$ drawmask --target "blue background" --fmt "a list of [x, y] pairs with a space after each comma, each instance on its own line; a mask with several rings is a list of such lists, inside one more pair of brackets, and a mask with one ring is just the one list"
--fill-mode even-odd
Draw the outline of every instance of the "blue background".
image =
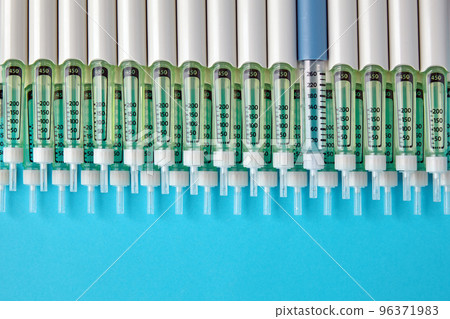
[[[49, 185], [49, 193], [38, 193], [38, 214], [28, 214], [28, 186], [19, 185], [17, 193], [7, 193], [7, 213], [0, 215], [0, 300], [74, 300], [82, 296], [80, 300], [354, 300], [370, 300], [369, 293], [375, 300], [448, 299], [450, 290], [450, 216], [443, 216], [442, 203], [432, 203], [431, 186], [423, 190], [423, 216], [412, 215], [413, 203], [401, 203], [401, 185], [394, 190], [393, 216], [383, 216], [383, 201], [373, 202], [369, 199], [369, 187], [363, 191], [363, 217], [353, 217], [353, 202], [340, 200], [340, 189], [335, 189], [333, 200], [333, 217], [322, 216], [323, 190], [319, 190], [319, 199], [307, 200], [307, 192], [304, 188], [304, 215], [295, 218], [304, 231], [282, 210], [274, 203], [271, 217], [262, 215], [262, 189], [257, 199], [248, 197], [248, 188], [243, 193], [243, 216], [232, 216], [233, 196], [219, 198], [217, 189], [213, 193], [213, 212], [211, 216], [202, 215], [203, 193], [202, 188], [198, 197], [184, 196], [185, 215], [175, 216], [173, 206], [149, 229], [150, 225], [172, 204], [175, 194], [174, 188], [168, 196], [156, 195], [156, 215], [146, 215], [146, 191], [142, 187], [139, 195], [132, 195], [126, 190], [125, 215], [115, 215], [115, 189], [111, 187], [109, 194], [96, 194], [96, 215], [86, 214], [86, 188], [81, 186], [76, 194], [66, 192], [67, 210], [65, 215], [57, 214], [57, 192], [55, 187]], [[280, 199], [275, 188], [271, 194], [292, 215], [292, 188], [287, 199]], [[328, 252], [368, 293], [367, 295], [323, 250]], [[88, 287], [123, 254], [121, 258], [87, 291]], [[318, 242], [313, 241], [305, 231]]]

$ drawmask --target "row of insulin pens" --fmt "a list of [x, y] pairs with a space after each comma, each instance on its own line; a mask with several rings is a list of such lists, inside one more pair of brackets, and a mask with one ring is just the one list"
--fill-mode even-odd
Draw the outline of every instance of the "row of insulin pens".
[[99, 0], [95, 1], [77, 0], [1, 0], [0, 59], [2, 67], [2, 160], [0, 168], [0, 209], [5, 210], [4, 190], [16, 191], [16, 165], [24, 163], [24, 184], [30, 185], [30, 211], [36, 211], [36, 187], [47, 191], [47, 166], [52, 164], [52, 182], [59, 187], [59, 211], [63, 213], [65, 187], [77, 191], [77, 166], [82, 165], [81, 184], [88, 187], [88, 212], [94, 212], [94, 188], [99, 185], [101, 192], [107, 192], [109, 183], [117, 188], [117, 211], [122, 214], [124, 187], [130, 186], [132, 193], [139, 193], [139, 184], [148, 188], [147, 212], [153, 214], [154, 188], [160, 185], [162, 194], [169, 194], [169, 185], [177, 188], [176, 213], [181, 214], [183, 188], [189, 186], [190, 194], [197, 195], [199, 185], [204, 187], [204, 213], [211, 212], [211, 188], [220, 183], [220, 194], [226, 197], [229, 185], [235, 188], [234, 214], [241, 214], [242, 189], [250, 184], [250, 196], [256, 196], [258, 187], [264, 188], [264, 214], [270, 214], [270, 189], [280, 183], [280, 197], [286, 197], [288, 186], [294, 189], [294, 214], [302, 214], [301, 189], [307, 186], [309, 170], [309, 196], [316, 199], [318, 186], [325, 189], [324, 214], [331, 214], [331, 189], [338, 185], [338, 170], [342, 177], [342, 198], [350, 199], [350, 187], [354, 188], [354, 213], [361, 214], [361, 189], [367, 186], [367, 170], [372, 174], [372, 199], [380, 200], [380, 187], [384, 187], [385, 213], [391, 214], [391, 188], [397, 186], [397, 170], [403, 175], [403, 200], [411, 200], [411, 186], [415, 189], [415, 214], [421, 214], [420, 189], [428, 184], [427, 172], [433, 175], [433, 200], [440, 201], [442, 184], [445, 190], [444, 210], [450, 214], [450, 175], [447, 171], [450, 140], [447, 73], [450, 68], [449, 21], [450, 5], [447, 0], [266, 0]]

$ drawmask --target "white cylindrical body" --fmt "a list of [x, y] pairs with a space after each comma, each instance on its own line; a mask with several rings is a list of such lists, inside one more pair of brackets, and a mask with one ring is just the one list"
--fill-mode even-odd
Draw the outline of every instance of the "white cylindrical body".
[[58, 36], [57, 32], [58, 28], [57, 20], [58, 16], [57, 7], [57, 0], [35, 0], [29, 2], [29, 63], [33, 64], [38, 60], [44, 59], [52, 61], [55, 64], [57, 64], [57, 55], [58, 49], [57, 44]]
[[328, 9], [327, 7], [328, 15], [328, 34], [329, 56], [329, 69], [332, 69], [336, 65], [344, 64], [348, 65], [354, 69], [358, 69], [358, 54], [357, 21], [357, 0], [342, 0], [338, 1], [332, 0], [328, 0]]
[[237, 18], [238, 40], [238, 63], [239, 67], [246, 63], [252, 62], [260, 64], [263, 68], [267, 67], [266, 28], [266, 0], [239, 0], [237, 3]]
[[234, 187], [247, 187], [248, 185], [248, 171], [230, 171], [229, 174], [229, 186]]
[[267, 48], [268, 52], [268, 66], [270, 67], [277, 63], [286, 63], [295, 68], [297, 65], [297, 47], [296, 24], [296, 0], [267, 0], [267, 32], [268, 44]]
[[28, 12], [28, 0], [4, 0], [0, 2], [0, 16], [1, 20], [0, 33], [0, 64], [4, 64], [8, 60], [14, 59], [19, 60], [25, 64], [28, 64], [28, 18], [27, 20]]
[[53, 185], [62, 186], [69, 186], [70, 182], [70, 175], [69, 170], [63, 170], [57, 169], [52, 171], [52, 183]]
[[267, 187], [276, 187], [278, 183], [277, 172], [275, 171], [258, 171], [257, 178], [257, 185], [264, 188]]
[[368, 172], [362, 171], [353, 171], [349, 173], [349, 183], [350, 187], [360, 188], [364, 188], [367, 187], [368, 182], [367, 173]]
[[98, 186], [100, 183], [100, 172], [97, 170], [82, 170], [81, 173], [81, 185], [86, 186]]
[[80, 61], [85, 64], [87, 63], [87, 0], [81, 0], [73, 1], [69, 0], [59, 0], [58, 5], [58, 40], [59, 54], [58, 63], [62, 64], [67, 60], [75, 59]]
[[358, 23], [359, 49], [359, 57], [360, 69], [362, 69], [366, 66], [371, 65], [377, 65], [386, 70], [389, 68], [388, 53], [388, 31], [387, 4], [387, 0], [358, 0], [358, 14], [359, 18]]
[[23, 170], [23, 184], [26, 185], [31, 185], [35, 186], [40, 185], [40, 174], [39, 170], [28, 169], [24, 169], [26, 170]]
[[117, 22], [118, 26], [117, 30], [118, 42], [118, 61], [119, 65], [125, 61], [134, 61], [141, 65], [147, 65], [147, 38], [146, 31], [147, 27], [146, 22], [146, 5], [145, 0], [117, 0]]
[[205, 0], [186, 0], [182, 1], [177, 1], [177, 25], [178, 47], [178, 62], [179, 66], [188, 61], [198, 62], [199, 63], [206, 66], [207, 61], [206, 46], [206, 4]]
[[168, 61], [173, 65], [177, 65], [177, 49], [176, 18], [176, 0], [147, 0], [147, 25], [148, 47], [148, 65], [150, 66], [157, 61]]
[[116, 33], [117, 29], [116, 24], [116, 0], [97, 0], [88, 2], [88, 52], [89, 64], [93, 61], [98, 60], [102, 60], [107, 62], [112, 65], [117, 65], [117, 37]]
[[141, 185], [141, 186], [152, 187], [156, 187], [160, 185], [160, 172], [155, 170], [156, 171], [149, 171], [143, 170], [140, 175]]
[[292, 187], [297, 187], [302, 188], [307, 186], [308, 181], [307, 179], [307, 175], [306, 171], [288, 171], [287, 176], [287, 186]]
[[389, 42], [390, 66], [391, 70], [400, 65], [408, 65], [417, 70], [419, 69], [419, 56], [418, 11], [417, 2], [409, 0], [398, 0], [394, 1], [388, 1], [389, 23]]
[[111, 171], [110, 172], [110, 182], [111, 186], [114, 186], [125, 187], [130, 185], [130, 174], [128, 170], [113, 170]]
[[216, 187], [218, 184], [218, 172], [216, 171], [199, 171], [198, 176], [198, 185], [204, 187]]
[[449, 21], [448, 10], [449, 3], [448, 0], [419, 0], [419, 21], [420, 43], [420, 67], [422, 72], [433, 66], [441, 66], [449, 70], [448, 61], [448, 45], [449, 41], [448, 26]]
[[385, 171], [380, 174], [380, 186], [389, 188], [396, 187], [398, 184], [398, 176], [396, 171]]
[[169, 171], [169, 184], [174, 187], [185, 187], [189, 186], [189, 172], [187, 171]]
[[237, 66], [237, 55], [236, 22], [236, 0], [223, 0], [219, 1], [215, 0], [207, 0], [207, 13], [208, 61], [209, 68], [218, 62], [226, 62], [234, 66]]
[[334, 171], [319, 171], [318, 174], [318, 186], [320, 187], [333, 188], [338, 186], [338, 173]]

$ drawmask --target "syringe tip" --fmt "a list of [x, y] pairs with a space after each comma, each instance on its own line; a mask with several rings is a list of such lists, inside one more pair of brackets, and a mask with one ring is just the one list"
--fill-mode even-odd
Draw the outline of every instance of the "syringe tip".
[[191, 166], [190, 169], [190, 194], [193, 195], [198, 195], [198, 168], [195, 166]]
[[234, 215], [241, 215], [242, 211], [242, 194], [241, 187], [235, 187], [234, 200], [234, 209], [233, 211]]
[[436, 202], [440, 202], [441, 200], [440, 178], [440, 174], [438, 173], [433, 173], [433, 201]]
[[58, 213], [65, 213], [65, 186], [63, 185], [59, 185], [58, 190]]
[[116, 213], [119, 214], [124, 214], [124, 194], [123, 187], [121, 186], [117, 186], [116, 189]]
[[4, 185], [0, 185], [0, 213], [2, 213], [6, 212], [6, 196], [5, 187]]
[[90, 185], [88, 187], [88, 201], [87, 206], [88, 204], [87, 210], [88, 214], [94, 214], [95, 212], [95, 199], [94, 186]]
[[219, 178], [220, 186], [220, 196], [228, 196], [228, 168], [226, 167], [220, 167], [220, 180]]
[[250, 196], [252, 197], [256, 197], [257, 195], [257, 186], [258, 188], [257, 181], [257, 168], [250, 168]]
[[152, 215], [154, 214], [154, 188], [151, 186], [147, 186], [147, 214]]
[[[421, 187], [415, 187], [415, 191], [414, 208], [414, 215], [421, 215]], [[444, 205], [445, 207], [445, 202]]]
[[271, 209], [270, 192], [270, 187], [265, 187], [264, 190], [264, 195], [263, 210], [263, 214], [266, 215], [271, 215]]
[[287, 169], [283, 169], [285, 168], [279, 170], [280, 189], [280, 197], [287, 197]]
[[450, 188], [449, 186], [445, 186], [444, 189], [444, 214], [446, 215], [450, 215]]
[[37, 201], [36, 196], [37, 198], [36, 191], [36, 186], [34, 185], [30, 185], [29, 190], [29, 212], [32, 213], [36, 213], [37, 211]]
[[301, 188], [299, 187], [295, 187], [294, 190], [294, 215], [298, 216], [301, 215], [302, 215], [302, 197]]
[[137, 166], [132, 165], [131, 167], [130, 165], [130, 183], [131, 193], [134, 194], [138, 194], [139, 192], [139, 171]]
[[182, 188], [178, 186], [176, 188], [176, 195], [175, 210], [175, 214], [179, 215], [183, 214], [183, 199]]
[[406, 201], [410, 201], [411, 199], [411, 172], [407, 171], [404, 171], [402, 175], [403, 175], [403, 182], [402, 180], [403, 186], [403, 200]]
[[41, 163], [40, 166], [40, 191], [43, 192], [47, 192], [48, 188], [47, 177], [47, 164], [45, 163]]
[[318, 181], [318, 175], [316, 170], [310, 170], [309, 173], [309, 197], [312, 198], [317, 198], [318, 194], [317, 195]]
[[380, 172], [376, 171], [373, 171], [372, 174], [372, 199], [375, 200], [380, 200], [380, 179], [379, 181]]
[[362, 214], [362, 205], [361, 194], [361, 190], [359, 187], [355, 187], [354, 190], [354, 215], [357, 216], [361, 216]]
[[77, 192], [77, 164], [72, 164], [74, 163], [70, 164], [70, 173], [69, 178], [70, 192]]
[[100, 165], [100, 192], [103, 193], [107, 193], [108, 191], [108, 165]]
[[329, 187], [325, 187], [324, 202], [324, 215], [329, 216], [331, 216], [332, 209], [332, 205], [331, 188]]
[[166, 165], [162, 166], [161, 167], [160, 171], [161, 177], [161, 194], [169, 194], [169, 167]]
[[15, 163], [10, 163], [9, 166], [9, 171], [10, 169], [9, 176], [9, 191], [11, 192], [15, 192], [17, 189], [17, 167]]
[[343, 172], [342, 170], [342, 177], [341, 175], [342, 181], [342, 199], [350, 199], [350, 195], [349, 176], [349, 172], [344, 170]]
[[389, 187], [385, 187], [384, 207], [384, 214], [387, 215], [392, 215], [392, 203], [391, 192], [391, 188]]
[[209, 187], [204, 187], [204, 214], [207, 215], [211, 215], [211, 191]]

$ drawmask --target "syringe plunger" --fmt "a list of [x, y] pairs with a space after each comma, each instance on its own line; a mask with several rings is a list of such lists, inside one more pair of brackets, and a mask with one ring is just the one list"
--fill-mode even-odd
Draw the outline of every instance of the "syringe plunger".
[[361, 192], [361, 188], [359, 187], [354, 187], [354, 215], [357, 216], [361, 216], [362, 214], [362, 205]]
[[238, 186], [233, 189], [235, 189], [234, 196], [234, 209], [233, 211], [234, 215], [241, 215], [242, 211], [242, 191], [241, 187], [238, 187]]
[[444, 186], [444, 214], [446, 215], [450, 215], [450, 186]]
[[250, 168], [250, 196], [252, 197], [256, 197], [257, 195], [257, 186], [258, 188], [257, 181], [257, 168], [252, 168], [254, 167]]
[[131, 193], [134, 194], [138, 194], [139, 192], [139, 173], [138, 166], [136, 165], [131, 165], [130, 168], [130, 181]]
[[165, 165], [164, 165], [160, 167], [161, 181], [161, 193], [164, 194], [169, 194], [169, 166]]
[[36, 213], [37, 211], [37, 201], [36, 186], [34, 185], [30, 185], [29, 188], [29, 212], [32, 213]]
[[309, 180], [310, 182], [309, 193], [309, 197], [312, 198], [317, 198], [318, 179], [318, 174], [317, 170], [311, 170], [309, 171], [310, 175], [308, 176], [310, 176]]
[[95, 191], [94, 193], [95, 188], [93, 185], [89, 185], [88, 188], [88, 199], [87, 206], [88, 204], [87, 210], [88, 214], [94, 214], [95, 212]]
[[228, 196], [228, 168], [226, 167], [220, 167], [220, 176], [219, 180], [220, 186], [220, 196]]
[[270, 187], [265, 187], [264, 190], [263, 211], [263, 215], [271, 215], [271, 209], [270, 192]]
[[182, 187], [178, 186], [176, 188], [176, 195], [175, 210], [175, 214], [179, 215], [183, 214], [183, 200]]
[[[414, 206], [414, 215], [421, 215], [421, 187], [415, 187], [415, 191]], [[446, 203], [444, 201], [444, 207]]]
[[349, 171], [343, 170], [342, 171], [341, 175], [342, 181], [342, 199], [350, 199], [350, 195], [349, 176]]
[[435, 173], [437, 172], [433, 173], [433, 201], [435, 202], [439, 202], [441, 201], [441, 197], [440, 180], [440, 173]]
[[294, 215], [298, 215], [296, 216], [302, 215], [302, 195], [301, 188], [299, 187], [294, 187]]
[[119, 214], [124, 214], [124, 191], [122, 186], [116, 186], [116, 213]]
[[[403, 200], [406, 201], [410, 201], [411, 199], [411, 172], [407, 171], [404, 171], [402, 175], [403, 175]], [[417, 192], [417, 189], [416, 190]]]
[[154, 187], [152, 186], [147, 186], [147, 214], [153, 215], [154, 213]]
[[287, 197], [287, 169], [285, 168], [280, 168], [279, 171], [280, 189], [280, 197]]
[[[380, 200], [380, 172], [378, 171], [373, 171], [372, 174], [372, 199], [375, 200]], [[356, 192], [356, 189], [355, 190]]]
[[384, 214], [387, 215], [392, 215], [392, 202], [391, 191], [391, 187], [385, 187], [384, 206]]
[[17, 189], [17, 168], [16, 163], [10, 163], [9, 165], [10, 169], [9, 178], [9, 191], [11, 191], [15, 192]]
[[204, 209], [203, 213], [206, 215], [211, 215], [211, 191], [210, 187], [206, 186], [204, 188]]
[[198, 167], [196, 166], [191, 166], [190, 169], [190, 194], [193, 195], [198, 195], [198, 178], [199, 180], [198, 173]]
[[329, 187], [325, 187], [324, 202], [324, 215], [329, 216], [331, 215], [332, 209], [332, 205], [331, 188]]
[[77, 192], [77, 168], [78, 164], [72, 163], [70, 165], [70, 173], [69, 178], [70, 192]]

